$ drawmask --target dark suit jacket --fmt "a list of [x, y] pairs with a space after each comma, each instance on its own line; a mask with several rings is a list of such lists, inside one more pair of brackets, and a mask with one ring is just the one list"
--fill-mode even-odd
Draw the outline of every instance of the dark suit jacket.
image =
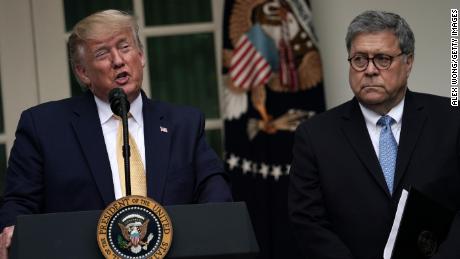
[[[451, 107], [449, 99], [425, 94], [421, 94], [407, 91], [405, 100], [395, 174], [394, 194], [390, 195], [377, 157], [369, 136], [362, 113], [356, 99], [350, 101], [303, 123], [297, 130], [296, 134], [289, 192], [289, 212], [294, 231], [305, 256], [309, 259], [350, 259], [383, 259], [383, 252], [392, 224], [402, 189], [411, 186], [417, 187], [432, 198], [457, 211], [460, 207], [460, 113], [457, 107]], [[460, 258], [460, 236], [459, 229], [460, 218], [457, 213], [449, 239], [441, 247], [437, 258]]]
[[[15, 142], [11, 152], [6, 177], [6, 186], [3, 205], [0, 209], [0, 226], [13, 225], [16, 215], [23, 214], [102, 209], [115, 199], [110, 164], [93, 95], [89, 92], [82, 96], [39, 105], [23, 112], [18, 125]], [[143, 103], [144, 131], [148, 196], [164, 205], [211, 202], [231, 201], [231, 194], [222, 162], [205, 141], [204, 122], [203, 116], [197, 109], [173, 106], [166, 103], [150, 100], [142, 93]], [[160, 127], [167, 128], [168, 133], [160, 131]]]

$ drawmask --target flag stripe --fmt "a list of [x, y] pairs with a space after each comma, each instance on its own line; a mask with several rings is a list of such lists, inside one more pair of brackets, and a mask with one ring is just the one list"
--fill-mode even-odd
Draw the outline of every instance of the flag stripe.
[[259, 53], [250, 40], [246, 35], [243, 35], [238, 42], [235, 47], [232, 59], [231, 58], [230, 76], [234, 86], [246, 89], [259, 85], [264, 84], [267, 82], [271, 73], [271, 67], [263, 55]]
[[271, 70], [266, 68], [269, 68], [269, 64], [267, 63], [260, 71], [260, 72], [257, 76], [256, 74], [256, 79], [253, 84], [255, 86], [259, 85], [264, 84], [268, 81], [268, 77], [271, 73]]
[[236, 75], [232, 75], [232, 79], [234, 79], [234, 80], [238, 77], [242, 76], [242, 74], [244, 75], [246, 70], [247, 70], [248, 65], [249, 65], [254, 57], [257, 53], [255, 49], [251, 47], [251, 51], [243, 58], [244, 62], [240, 64], [241, 65], [234, 69], [236, 70], [235, 71]]
[[241, 81], [246, 77], [249, 72], [249, 69], [253, 66], [254, 60], [261, 56], [254, 50], [254, 51], [251, 55], [241, 67], [237, 75], [235, 75], [235, 81], [238, 81], [238, 84], [241, 84]]
[[250, 51], [245, 55], [240, 58], [237, 63], [239, 63], [232, 68], [230, 68], [230, 73], [232, 77], [238, 77], [241, 72], [241, 71], [245, 69], [245, 64], [248, 59], [250, 55], [251, 57], [254, 52], [255, 54], [255, 50], [251, 48], [250, 47]]
[[254, 64], [249, 70], [247, 74], [244, 78], [241, 83], [241, 85], [245, 85], [249, 86], [248, 83], [250, 84], [252, 81], [252, 79], [254, 76], [263, 65], [267, 63], [263, 62], [263, 57], [259, 55], [258, 54], [258, 58], [253, 62]]
[[231, 65], [230, 69], [234, 69], [244, 58], [248, 52], [252, 50], [253, 49], [251, 43], [248, 41], [244, 41], [243, 45], [239, 49], [239, 50], [234, 52], [234, 56], [233, 56], [231, 61]]

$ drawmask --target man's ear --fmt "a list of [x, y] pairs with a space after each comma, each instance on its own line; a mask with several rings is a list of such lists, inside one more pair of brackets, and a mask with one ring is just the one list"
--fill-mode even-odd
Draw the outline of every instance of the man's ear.
[[408, 54], [406, 57], [406, 66], [407, 64], [406, 71], [408, 75], [409, 75], [411, 71], [414, 60], [414, 55], [412, 54]]
[[139, 54], [141, 61], [142, 67], [145, 67], [145, 55], [143, 50], [139, 50]]
[[80, 64], [76, 64], [75, 67], [75, 72], [80, 81], [84, 83], [85, 85], [89, 85], [90, 84], [90, 80], [88, 76], [87, 77], [87, 72], [85, 67]]

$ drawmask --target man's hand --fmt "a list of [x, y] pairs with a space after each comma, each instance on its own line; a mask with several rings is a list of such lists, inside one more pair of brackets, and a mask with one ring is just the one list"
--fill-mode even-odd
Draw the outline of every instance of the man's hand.
[[0, 259], [7, 259], [8, 257], [8, 249], [11, 243], [11, 239], [13, 234], [14, 228], [14, 226], [8, 226], [10, 227], [5, 227], [0, 235]]

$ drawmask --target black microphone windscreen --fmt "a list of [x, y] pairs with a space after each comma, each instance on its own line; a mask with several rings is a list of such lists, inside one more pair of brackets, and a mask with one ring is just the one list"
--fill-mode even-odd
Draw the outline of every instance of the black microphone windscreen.
[[109, 98], [110, 106], [112, 110], [113, 113], [121, 117], [122, 117], [122, 105], [125, 105], [126, 109], [126, 112], [128, 112], [130, 107], [130, 105], [127, 99], [127, 95], [125, 93], [121, 88], [118, 87], [113, 89], [109, 92]]

